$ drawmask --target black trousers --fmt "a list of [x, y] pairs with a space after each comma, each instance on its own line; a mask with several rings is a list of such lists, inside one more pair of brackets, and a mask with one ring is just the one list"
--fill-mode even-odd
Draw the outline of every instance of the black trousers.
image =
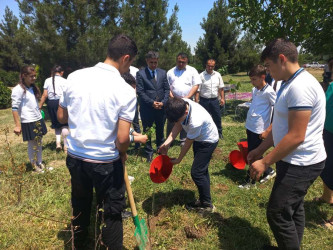
[[75, 231], [84, 230], [89, 226], [93, 193], [93, 187], [95, 189], [98, 207], [103, 209], [100, 215], [103, 219], [106, 227], [102, 227], [102, 239], [104, 244], [111, 249], [122, 249], [123, 241], [123, 229], [121, 213], [125, 206], [125, 188], [123, 171], [124, 171], [122, 163], [120, 159], [111, 163], [92, 163], [83, 161], [72, 157], [68, 154], [66, 161], [71, 177], [71, 184], [72, 188], [71, 199], [73, 211], [73, 226], [78, 229]]
[[222, 136], [222, 126], [220, 102], [219, 102], [218, 98], [211, 98], [207, 99], [207, 98], [200, 97], [200, 99], [199, 104], [204, 107], [207, 111], [212, 117], [214, 122], [215, 123], [218, 130], [219, 136]]
[[[164, 127], [166, 119], [164, 109], [160, 110], [158, 110], [151, 108], [153, 109], [141, 109], [140, 111], [142, 122], [144, 132], [145, 131], [151, 127], [152, 127], [155, 122], [156, 136], [156, 144], [158, 149], [160, 146], [164, 141]], [[153, 148], [151, 142], [151, 140], [148, 140], [145, 146], [145, 152], [147, 156], [153, 154]]]
[[308, 189], [314, 181], [320, 174], [325, 165], [325, 161], [316, 164], [305, 166], [299, 166], [280, 161], [276, 163], [277, 173], [270, 197], [267, 209], [267, 220], [278, 244], [279, 249], [300, 249], [305, 223], [304, 198]]
[[[257, 134], [247, 129], [246, 130], [247, 136], [248, 148], [248, 152], [252, 151], [260, 145], [262, 141], [263, 140], [259, 138], [260, 134]], [[270, 167], [268, 167], [266, 171], [265, 169], [264, 176], [269, 174], [273, 169]], [[250, 172], [249, 170], [247, 172], [246, 181], [247, 183], [250, 179]], [[255, 180], [252, 180], [253, 185], [255, 182]]]
[[215, 143], [201, 142], [194, 141], [193, 145], [194, 159], [192, 165], [191, 172], [191, 176], [197, 187], [199, 192], [199, 199], [202, 203], [206, 203], [211, 204], [210, 183], [210, 178], [208, 168], [212, 155], [214, 151], [217, 146], [218, 142]]

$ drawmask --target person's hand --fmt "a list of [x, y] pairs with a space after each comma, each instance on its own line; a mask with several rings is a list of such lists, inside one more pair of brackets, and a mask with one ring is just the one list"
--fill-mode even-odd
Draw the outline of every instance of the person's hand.
[[250, 175], [251, 179], [258, 181], [264, 172], [267, 168], [262, 159], [256, 161], [251, 164], [249, 169], [250, 171]]
[[158, 109], [162, 109], [163, 105], [163, 102], [158, 102]]
[[159, 102], [155, 101], [153, 103], [153, 108], [155, 109], [159, 109]]
[[182, 161], [178, 159], [180, 158], [172, 158], [171, 161], [172, 164], [175, 165], [180, 163]]
[[224, 106], [225, 105], [225, 101], [224, 98], [221, 98], [220, 101], [220, 106]]
[[259, 154], [256, 150], [255, 148], [254, 150], [250, 151], [247, 156], [247, 161], [250, 166], [252, 163], [253, 162], [260, 159], [262, 155]]
[[167, 155], [169, 147], [164, 144], [162, 144], [159, 148], [158, 153], [162, 154], [163, 155]]
[[146, 135], [137, 135], [139, 136], [135, 136], [139, 139], [137, 140], [140, 144], [141, 143], [145, 144], [148, 140], [148, 136]]
[[22, 131], [21, 132], [21, 127], [20, 126], [15, 126], [14, 131], [14, 132], [18, 137], [20, 135]]
[[265, 130], [262, 134], [259, 135], [259, 138], [263, 140], [265, 140], [267, 138], [268, 134], [269, 133]]

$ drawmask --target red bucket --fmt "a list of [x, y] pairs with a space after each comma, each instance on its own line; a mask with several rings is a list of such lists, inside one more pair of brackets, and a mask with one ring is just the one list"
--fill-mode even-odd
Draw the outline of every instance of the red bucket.
[[166, 181], [170, 175], [172, 171], [173, 165], [171, 162], [170, 158], [166, 155], [160, 155], [156, 157], [151, 163], [149, 172], [151, 180], [155, 183], [162, 183]]
[[241, 152], [238, 150], [234, 150], [230, 152], [229, 157], [230, 162], [236, 169], [240, 169], [241, 170], [245, 168], [246, 164], [246, 163]]
[[241, 141], [243, 142], [238, 142], [237, 144], [241, 153], [246, 164], [247, 164], [248, 147], [248, 142], [246, 141]]

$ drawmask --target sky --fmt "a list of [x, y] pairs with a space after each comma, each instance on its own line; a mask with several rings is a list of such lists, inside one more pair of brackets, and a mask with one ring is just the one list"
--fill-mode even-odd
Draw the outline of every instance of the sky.
[[[213, 6], [214, 0], [169, 0], [168, 17], [170, 16], [175, 5], [178, 4], [179, 10], [177, 17], [178, 17], [178, 21], [182, 30], [182, 36], [183, 40], [189, 44], [192, 49], [192, 53], [196, 44], [200, 37], [202, 37], [204, 32], [201, 28], [200, 24], [205, 16], [205, 19], [209, 11]], [[19, 11], [18, 6], [15, 0], [0, 0], [0, 17], [1, 21], [5, 12], [5, 7], [8, 6], [13, 12], [15, 16], [19, 17]]]

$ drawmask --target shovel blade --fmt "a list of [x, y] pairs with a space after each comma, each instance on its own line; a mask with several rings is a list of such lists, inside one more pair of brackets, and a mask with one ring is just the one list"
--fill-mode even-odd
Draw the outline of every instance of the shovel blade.
[[135, 223], [136, 228], [134, 234], [135, 237], [137, 241], [139, 249], [141, 250], [145, 250], [147, 248], [148, 244], [148, 229], [146, 223], [144, 219], [142, 219], [138, 222], [140, 223]]

